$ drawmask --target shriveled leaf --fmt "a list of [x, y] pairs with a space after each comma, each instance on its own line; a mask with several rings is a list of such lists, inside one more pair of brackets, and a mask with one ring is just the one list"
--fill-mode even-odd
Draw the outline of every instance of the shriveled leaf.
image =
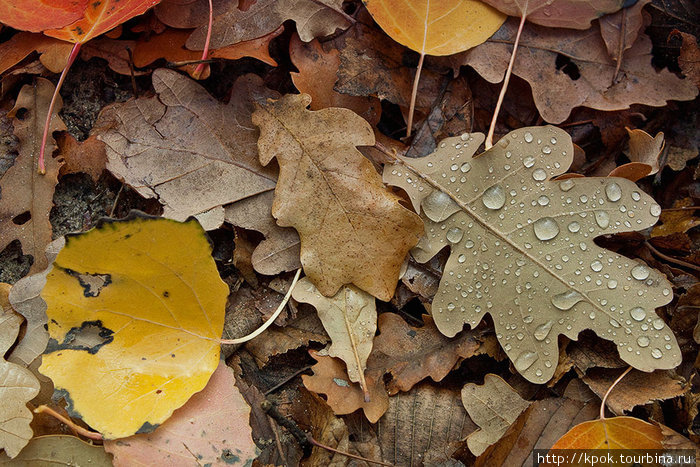
[[525, 14], [530, 22], [544, 26], [585, 30], [591, 26], [591, 21], [609, 13], [617, 11], [625, 4], [625, 0], [524, 0], [484, 0], [484, 2], [491, 5], [509, 16], [520, 17]]
[[[518, 52], [513, 67], [513, 73], [530, 82], [536, 105], [543, 119], [551, 123], [559, 123], [566, 120], [574, 107], [584, 106], [607, 111], [625, 109], [635, 103], [662, 107], [669, 100], [692, 100], [698, 93], [696, 86], [689, 80], [682, 80], [667, 70], [657, 72], [651, 64], [651, 40], [645, 35], [640, 35], [635, 43], [624, 54], [619, 70], [620, 79], [616, 79], [616, 63], [608, 54], [597, 26], [584, 31], [553, 29], [527, 24], [522, 33]], [[518, 19], [510, 19], [485, 43], [465, 53], [464, 64], [474, 67], [478, 73], [491, 83], [500, 82], [503, 78], [509, 62], [518, 24]], [[576, 67], [579, 77], [574, 79], [559, 69], [557, 59], [560, 55], [569, 58]]]
[[48, 307], [50, 341], [39, 371], [52, 378], [58, 394], [66, 398], [69, 410], [111, 440], [153, 430], [206, 384], [219, 362], [219, 340], [222, 335], [228, 287], [220, 280], [205, 233], [194, 219], [184, 223], [134, 214], [124, 221], [104, 221], [87, 233], [67, 236], [66, 244], [57, 257], [41, 295]]
[[35, 51], [40, 55], [40, 60], [51, 72], [60, 72], [65, 65], [72, 45], [56, 39], [48, 37], [42, 34], [34, 34], [26, 32], [19, 32], [6, 41], [0, 44], [0, 74], [6, 71], [20, 62], [30, 54]]
[[[33, 432], [29, 425], [32, 419], [32, 412], [26, 407], [26, 403], [35, 397], [39, 391], [39, 383], [30, 371], [19, 365], [5, 361], [5, 355], [17, 338], [22, 318], [11, 310], [8, 306], [0, 306], [0, 402], [0, 449], [4, 449], [8, 456], [12, 458], [16, 456], [33, 436]], [[0, 302], [6, 302], [8, 289], [4, 287], [0, 292], [3, 296]]]
[[[116, 176], [121, 178], [143, 196], [157, 198], [164, 206], [164, 216], [180, 220], [232, 202], [274, 189], [277, 179], [272, 169], [262, 167], [258, 161], [256, 144], [258, 133], [250, 121], [252, 110], [252, 99], [256, 96], [273, 95], [262, 87], [261, 78], [250, 76], [242, 77], [236, 83], [232, 101], [227, 105], [220, 104], [195, 82], [174, 71], [159, 68], [153, 74], [153, 82], [157, 95], [110, 106], [102, 112], [96, 126], [109, 128], [97, 137], [107, 145], [108, 169]], [[207, 227], [216, 228], [221, 224], [216, 222]]]
[[657, 426], [633, 417], [621, 416], [584, 422], [574, 427], [570, 430], [551, 447], [552, 450], [561, 449], [663, 449], [661, 429]]
[[463, 404], [472, 420], [481, 428], [467, 437], [467, 443], [470, 450], [474, 455], [479, 456], [491, 445], [498, 441], [519, 416], [531, 404], [521, 398], [519, 394], [499, 376], [492, 374], [487, 374], [484, 378], [484, 385], [469, 384], [465, 385], [461, 394]]
[[308, 95], [287, 95], [278, 100], [260, 104], [253, 115], [253, 123], [262, 129], [258, 144], [261, 164], [266, 165], [275, 157], [280, 165], [280, 176], [276, 189], [272, 212], [281, 227], [295, 227], [302, 241], [301, 260], [305, 273], [323, 295], [332, 296], [345, 284], [351, 283], [386, 302], [392, 297], [398, 280], [399, 269], [409, 249], [417, 243], [421, 231], [420, 218], [399, 204], [399, 198], [385, 188], [370, 161], [363, 157], [355, 146], [374, 144], [374, 136], [370, 125], [348, 109], [332, 108], [315, 111], [305, 110], [311, 101]]
[[601, 337], [615, 342], [623, 360], [643, 371], [673, 368], [681, 362], [681, 354], [672, 332], [655, 313], [655, 308], [672, 301], [671, 284], [658, 272], [645, 265], [602, 249], [592, 241], [597, 235], [645, 229], [657, 222], [661, 207], [629, 180], [613, 178], [572, 178], [560, 181], [550, 181], [567, 170], [574, 155], [570, 137], [565, 131], [550, 126], [524, 128], [507, 134], [491, 149], [476, 157], [472, 157], [485, 137], [480, 133], [445, 139], [434, 154], [420, 159], [401, 158], [401, 163], [385, 166], [385, 182], [405, 189], [425, 223], [425, 235], [412, 254], [420, 262], [426, 262], [448, 245], [451, 250], [438, 291], [432, 303], [432, 314], [439, 331], [448, 336], [455, 336], [467, 322], [473, 329], [487, 312], [493, 317], [497, 338], [518, 371], [531, 382], [542, 383], [552, 378], [558, 359], [558, 334], [575, 340], [583, 329], [591, 329]]
[[478, 0], [444, 0], [440, 1], [420, 0], [362, 0], [374, 19], [391, 38], [417, 52], [428, 55], [451, 55], [468, 49], [484, 42], [503, 24], [506, 16]]
[[[306, 42], [310, 41], [316, 37], [326, 36], [334, 33], [338, 29], [345, 29], [352, 23], [342, 8], [343, 0], [257, 0], [247, 11], [243, 11], [238, 8], [237, 2], [228, 2], [225, 10], [214, 18], [211, 33], [211, 47], [215, 49], [260, 37], [265, 35], [275, 30], [285, 21], [292, 20], [296, 22], [298, 34]], [[208, 25], [204, 24], [192, 33], [186, 44], [192, 50], [201, 50], [204, 44]]]
[[678, 60], [679, 65], [684, 74], [700, 88], [700, 48], [698, 47], [697, 38], [693, 35], [677, 31], [673, 31], [682, 37], [682, 43], [680, 53]]
[[393, 313], [384, 313], [379, 316], [378, 324], [380, 333], [374, 340], [374, 347], [368, 365], [372, 370], [381, 369], [381, 373], [391, 373], [392, 379], [388, 385], [389, 394], [393, 395], [401, 391], [408, 391], [421, 380], [429, 376], [435, 381], [441, 381], [455, 366], [461, 359], [473, 356], [481, 345], [475, 332], [463, 332], [451, 340], [440, 333], [429, 316], [424, 316], [425, 326], [417, 328], [410, 326], [398, 315]]
[[297, 283], [291, 295], [297, 301], [312, 304], [316, 309], [319, 317], [332, 342], [328, 351], [330, 356], [339, 358], [345, 362], [350, 380], [359, 383], [364, 391], [368, 392], [364, 375], [368, 358], [372, 348], [372, 344], [377, 327], [377, 316], [375, 300], [371, 295], [352, 286], [344, 286], [332, 297], [328, 298], [323, 296], [308, 278], [303, 278]]
[[657, 174], [660, 168], [659, 161], [665, 144], [664, 139], [664, 133], [660, 132], [653, 137], [643, 130], [626, 128], [629, 136], [629, 147], [626, 153], [629, 159], [633, 162], [644, 163], [651, 167], [650, 175]]
[[88, 0], [40, 0], [13, 0], [0, 2], [0, 22], [16, 29], [37, 32], [41, 32], [47, 29], [64, 27], [81, 18], [83, 11], [88, 6]]
[[7, 459], [4, 455], [0, 454], [0, 464], [15, 465], [30, 465], [34, 467], [77, 466], [104, 467], [112, 467], [111, 456], [105, 452], [104, 447], [89, 444], [74, 436], [64, 435], [50, 435], [33, 438], [19, 455], [12, 460]]
[[[0, 251], [16, 238], [21, 242], [24, 253], [31, 255], [34, 259], [30, 272], [34, 273], [43, 269], [48, 265], [43, 253], [45, 248], [52, 241], [52, 227], [49, 219], [58, 172], [61, 165], [59, 161], [50, 157], [46, 158], [46, 172], [43, 176], [37, 173], [38, 161], [42, 130], [54, 88], [52, 83], [42, 78], [37, 78], [35, 84], [23, 86], [13, 109], [9, 114], [13, 119], [14, 131], [20, 143], [19, 154], [14, 163], [0, 178]], [[65, 126], [58, 116], [62, 104], [59, 96], [53, 111], [49, 133], [64, 130]], [[50, 135], [46, 147], [48, 155], [56, 148], [53, 138]], [[21, 119], [16, 116], [19, 111], [24, 112]]]
[[236, 387], [233, 372], [222, 359], [204, 389], [197, 393], [152, 433], [137, 434], [123, 439], [105, 441], [105, 450], [114, 455], [114, 466], [151, 465], [155, 462], [170, 465], [189, 465], [195, 461], [212, 466], [237, 465], [248, 465], [257, 457], [256, 446], [251, 437], [251, 429], [248, 422], [250, 408]]
[[318, 361], [312, 368], [313, 376], [303, 375], [302, 379], [306, 388], [314, 392], [326, 395], [328, 404], [333, 410], [335, 414], [342, 415], [351, 413], [361, 408], [368, 420], [372, 423], [376, 423], [386, 411], [389, 405], [389, 398], [381, 378], [370, 375], [365, 376], [370, 400], [365, 400], [365, 393], [359, 385], [350, 381], [344, 365], [341, 360], [332, 357], [320, 355], [314, 352], [310, 352], [312, 357]]
[[621, 60], [624, 52], [633, 45], [642, 29], [644, 22], [642, 11], [645, 5], [652, 0], [637, 0], [635, 4], [613, 14], [603, 16], [600, 20], [601, 35], [605, 43], [609, 56], [617, 62]]

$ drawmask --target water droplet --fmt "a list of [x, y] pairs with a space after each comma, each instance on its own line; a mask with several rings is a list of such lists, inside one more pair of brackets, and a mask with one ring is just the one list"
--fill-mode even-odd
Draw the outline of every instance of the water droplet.
[[462, 240], [463, 234], [463, 230], [457, 227], [453, 228], [449, 229], [446, 234], [446, 237], [449, 242], [453, 243], [457, 243]]
[[662, 358], [663, 355], [661, 350], [657, 348], [656, 348], [652, 350], [651, 354], [653, 358], [658, 359]]
[[663, 289], [662, 293], [664, 296], [668, 296], [670, 294], [670, 290], [668, 289]]
[[631, 196], [634, 201], [640, 201], [641, 197], [641, 195], [639, 192], [635, 191], [633, 191]]
[[654, 329], [659, 330], [663, 329], [665, 325], [664, 321], [662, 319], [658, 318], [654, 320], [652, 324], [654, 328]]
[[660, 216], [661, 212], [661, 207], [657, 204], [652, 204], [650, 208], [650, 214], [655, 217], [656, 217]]
[[506, 199], [506, 194], [502, 186], [498, 184], [496, 184], [487, 189], [484, 193], [482, 199], [483, 204], [488, 208], [494, 210], [500, 209], [504, 206]]
[[451, 166], [451, 170], [454, 171], [455, 171], [460, 167], [456, 164], [452, 164]]
[[610, 321], [609, 321], [612, 327], [619, 328], [621, 326], [619, 322], [618, 321], [614, 319], [610, 319]]
[[538, 181], [542, 181], [546, 179], [547, 175], [544, 169], [538, 168], [533, 171], [532, 176], [534, 180]]
[[648, 267], [640, 264], [640, 265], [635, 266], [631, 271], [631, 273], [632, 277], [636, 279], [641, 281], [646, 279], [650, 276], [650, 271]]
[[473, 248], [474, 244], [475, 243], [471, 240], [467, 240], [465, 243], [465, 247], [468, 249], [469, 249]]
[[466, 162], [462, 164], [460, 168], [461, 172], [466, 173], [470, 171], [471, 167], [470, 163], [468, 162]]
[[575, 233], [579, 231], [580, 229], [580, 225], [578, 222], [574, 221], [568, 225], [568, 230], [573, 233]]
[[449, 311], [453, 311], [456, 307], [453, 303], [449, 303], [447, 306], [447, 310]]
[[460, 139], [463, 141], [467, 141], [469, 138], [469, 133], [463, 133], [460, 135]]
[[513, 363], [516, 369], [521, 373], [531, 367], [539, 357], [535, 352], [529, 351], [525, 351], [520, 354]]
[[622, 191], [620, 186], [617, 183], [613, 182], [606, 185], [605, 188], [606, 197], [612, 202], [616, 202], [620, 200], [622, 196]]
[[583, 203], [587, 203], [588, 199], [588, 196], [584, 195], [581, 195], [579, 198], [579, 200]]
[[630, 315], [634, 320], [639, 321], [643, 321], [646, 317], [646, 312], [643, 308], [639, 307], [634, 308], [630, 310]]
[[561, 182], [559, 186], [562, 191], [566, 192], [570, 190], [574, 187], [574, 181], [571, 179], [566, 179]]
[[551, 301], [554, 306], [560, 310], [565, 311], [569, 310], [577, 303], [583, 300], [582, 295], [576, 291], [572, 290], [570, 291], [561, 293], [553, 296]]
[[610, 220], [610, 218], [607, 212], [603, 211], [596, 211], [595, 214], [596, 223], [603, 229], [605, 229], [609, 226]]
[[592, 262], [590, 266], [593, 271], [598, 272], [602, 270], [603, 266], [603, 265], [600, 261], [596, 260]]
[[549, 146], [545, 146], [542, 148], [542, 152], [545, 154], [550, 154], [551, 152], [551, 148]]
[[553, 218], [549, 217], [544, 217], [534, 222], [534, 231], [535, 235], [538, 239], [543, 241], [553, 239], [558, 235], [559, 231], [559, 227], [557, 223]]
[[462, 254], [461, 253], [458, 257], [458, 262], [460, 263], [464, 263], [466, 260], [466, 255]]
[[524, 139], [527, 143], [531, 143], [533, 140], [533, 135], [529, 132], [525, 132], [524, 135]]
[[548, 197], [544, 195], [543, 195], [539, 197], [537, 201], [540, 206], [544, 206], [548, 205], [550, 201]]
[[610, 289], [614, 289], [617, 287], [618, 283], [616, 280], [612, 279], [608, 281], [607, 287]]
[[650, 342], [649, 338], [645, 336], [640, 336], [639, 338], [638, 336], [637, 343], [638, 345], [643, 348], [648, 346]]
[[527, 168], [531, 168], [535, 163], [535, 158], [532, 156], [528, 156], [523, 159], [523, 165]]
[[436, 190], [427, 196], [422, 202], [422, 206], [427, 217], [436, 222], [440, 222], [446, 219], [456, 212], [460, 210], [459, 206], [444, 192]]

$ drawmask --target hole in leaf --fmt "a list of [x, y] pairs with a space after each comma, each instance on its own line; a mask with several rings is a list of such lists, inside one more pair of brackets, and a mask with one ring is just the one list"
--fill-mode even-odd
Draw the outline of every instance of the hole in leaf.
[[28, 222], [32, 218], [31, 213], [30, 211], [26, 211], [16, 216], [12, 219], [12, 222], [16, 225], [23, 225]]
[[558, 70], [564, 73], [568, 76], [574, 81], [579, 79], [581, 75], [578, 67], [570, 58], [565, 56], [561, 54], [557, 54], [555, 63], [557, 70]]
[[16, 119], [22, 121], [26, 119], [27, 118], [28, 110], [25, 108], [21, 108], [16, 111], [15, 116]]
[[58, 343], [55, 339], [50, 339], [46, 352], [49, 353], [58, 350], [66, 349], [79, 350], [84, 350], [91, 354], [96, 354], [101, 347], [113, 341], [113, 331], [102, 326], [102, 321], [97, 320], [95, 321], [84, 321], [80, 327], [73, 327], [66, 334], [62, 343]]

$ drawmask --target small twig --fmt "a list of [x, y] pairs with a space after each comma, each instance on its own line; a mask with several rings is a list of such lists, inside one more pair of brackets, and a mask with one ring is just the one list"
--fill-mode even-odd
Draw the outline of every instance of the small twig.
[[[276, 424], [269, 422], [273, 432], [275, 439], [277, 449], [280, 457], [282, 461], [282, 465], [287, 465], [286, 457], [284, 454], [282, 445], [280, 439], [278, 428]], [[266, 414], [268, 421], [272, 420], [269, 414]]]
[[250, 334], [239, 338], [231, 339], [221, 339], [219, 343], [228, 345], [237, 344], [241, 344], [252, 340], [266, 330], [282, 312], [290, 298], [294, 287], [298, 281], [302, 269], [300, 267], [296, 272], [296, 273], [292, 282], [285, 296], [275, 312], [273, 314], [264, 324]]
[[182, 61], [168, 62], [164, 65], [168, 68], [178, 68], [184, 66], [204, 63], [204, 64], [216, 62], [216, 59], [208, 59], [204, 60], [188, 60]]
[[417, 96], [417, 91], [425, 56], [424, 52], [421, 52], [416, 72], [414, 79], [410, 103], [406, 134], [407, 138], [411, 136], [412, 127], [413, 121], [413, 117], [415, 109], [415, 104]]
[[132, 87], [132, 92], [135, 98], [138, 96], [138, 89], [135, 78], [134, 63], [133, 57], [133, 53], [130, 47], [126, 47], [126, 50], [129, 57], [129, 63], [130, 75]]
[[380, 465], [387, 466], [391, 466], [394, 464], [385, 463], [385, 462], [368, 459], [361, 456], [338, 450], [331, 447], [323, 444], [317, 441], [309, 436], [309, 442], [315, 446], [319, 447], [326, 450], [359, 460]]
[[115, 197], [112, 207], [110, 211], [109, 217], [111, 218], [115, 215], [114, 214], [117, 204], [119, 197], [123, 190], [125, 186], [123, 182], [116, 196]]
[[46, 405], [40, 405], [34, 409], [34, 413], [45, 413], [55, 418], [66, 425], [76, 434], [89, 439], [101, 441], [104, 439], [101, 433], [91, 431], [78, 425], [70, 419], [65, 417]]
[[602, 399], [600, 411], [600, 420], [605, 420], [604, 411], [606, 404], [607, 399], [610, 394], [616, 385], [621, 381], [623, 377], [627, 375], [633, 368], [630, 366], [616, 379], [608, 389], [604, 395]]
[[662, 209], [662, 212], [669, 212], [680, 211], [693, 210], [700, 209], [700, 206], [686, 206], [682, 207], [678, 207], [672, 208]]
[[667, 261], [678, 265], [684, 267], [695, 270], [700, 272], [700, 267], [682, 260], [669, 256], [661, 252], [651, 245], [650, 241], [645, 241], [645, 244], [650, 251], [655, 255]]
[[626, 21], [626, 17], [627, 9], [623, 7], [622, 12], [622, 16], [620, 28], [620, 40], [617, 55], [616, 65], [611, 85], [615, 85], [618, 81], [618, 77], [621, 66], [623, 56], [625, 40]]
[[282, 381], [268, 390], [264, 392], [265, 397], [266, 396], [274, 392], [278, 389], [282, 387], [297, 376], [306, 371], [312, 368], [312, 365], [308, 365], [298, 370], [292, 374], [287, 377]]
[[213, 17], [213, 5], [212, 0], [208, 0], [209, 12], [208, 26], [206, 38], [202, 56], [201, 59], [201, 63], [197, 67], [193, 73], [193, 78], [198, 79], [204, 70], [205, 64], [204, 60], [206, 60], [209, 52], [210, 42], [212, 33]]

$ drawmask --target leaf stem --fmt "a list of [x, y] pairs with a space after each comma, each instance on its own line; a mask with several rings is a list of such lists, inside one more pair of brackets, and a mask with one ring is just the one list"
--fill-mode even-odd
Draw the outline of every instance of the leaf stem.
[[100, 441], [104, 439], [101, 433], [89, 430], [78, 425], [70, 419], [64, 416], [47, 406], [42, 404], [34, 409], [34, 413], [45, 413], [55, 418], [66, 425], [75, 433], [89, 439]]
[[654, 247], [649, 241], [645, 241], [645, 245], [651, 252], [653, 254], [667, 261], [683, 267], [685, 267], [696, 271], [700, 271], [700, 267], [690, 263], [667, 255], [661, 252]]
[[70, 52], [66, 65], [61, 74], [53, 94], [49, 107], [45, 123], [41, 144], [38, 165], [38, 171], [41, 175], [46, 173], [45, 166], [45, 148], [51, 123], [54, 106], [68, 71], [78, 55], [81, 47], [81, 43], [76, 42]]
[[198, 65], [193, 74], [193, 78], [198, 79], [204, 70], [206, 62], [204, 62], [207, 58], [209, 51], [211, 36], [212, 32], [213, 18], [213, 0], [208, 0], [209, 12], [208, 28], [204, 48], [203, 53], [201, 59], [202, 62]]
[[493, 143], [493, 137], [497, 120], [507, 89], [512, 72], [521, 34], [526, 20], [527, 14], [523, 12], [516, 36], [513, 46], [513, 50], [511, 56], [500, 93], [497, 102], [487, 136], [485, 142], [485, 146], [486, 150], [492, 149]]
[[604, 395], [601, 403], [600, 414], [600, 420], [605, 420], [604, 410], [606, 405], [607, 398], [614, 388], [633, 368], [630, 366], [616, 379], [608, 389]]
[[424, 52], [421, 52], [416, 72], [414, 79], [410, 103], [408, 119], [406, 136], [407, 138], [411, 136], [412, 127], [413, 121], [413, 117], [415, 109], [415, 104], [417, 96], [417, 90], [425, 56]]
[[300, 276], [302, 268], [299, 268], [296, 273], [290, 286], [286, 294], [276, 310], [268, 320], [261, 326], [250, 334], [239, 338], [231, 339], [221, 339], [219, 344], [241, 344], [252, 340], [266, 330], [282, 312], [290, 298], [293, 290]]
[[360, 456], [339, 450], [326, 445], [319, 442], [309, 435], [308, 438], [310, 443], [313, 445], [331, 452], [337, 453], [347, 457], [375, 464], [386, 466], [392, 466], [392, 464], [387, 463], [380, 461], [370, 459]]

